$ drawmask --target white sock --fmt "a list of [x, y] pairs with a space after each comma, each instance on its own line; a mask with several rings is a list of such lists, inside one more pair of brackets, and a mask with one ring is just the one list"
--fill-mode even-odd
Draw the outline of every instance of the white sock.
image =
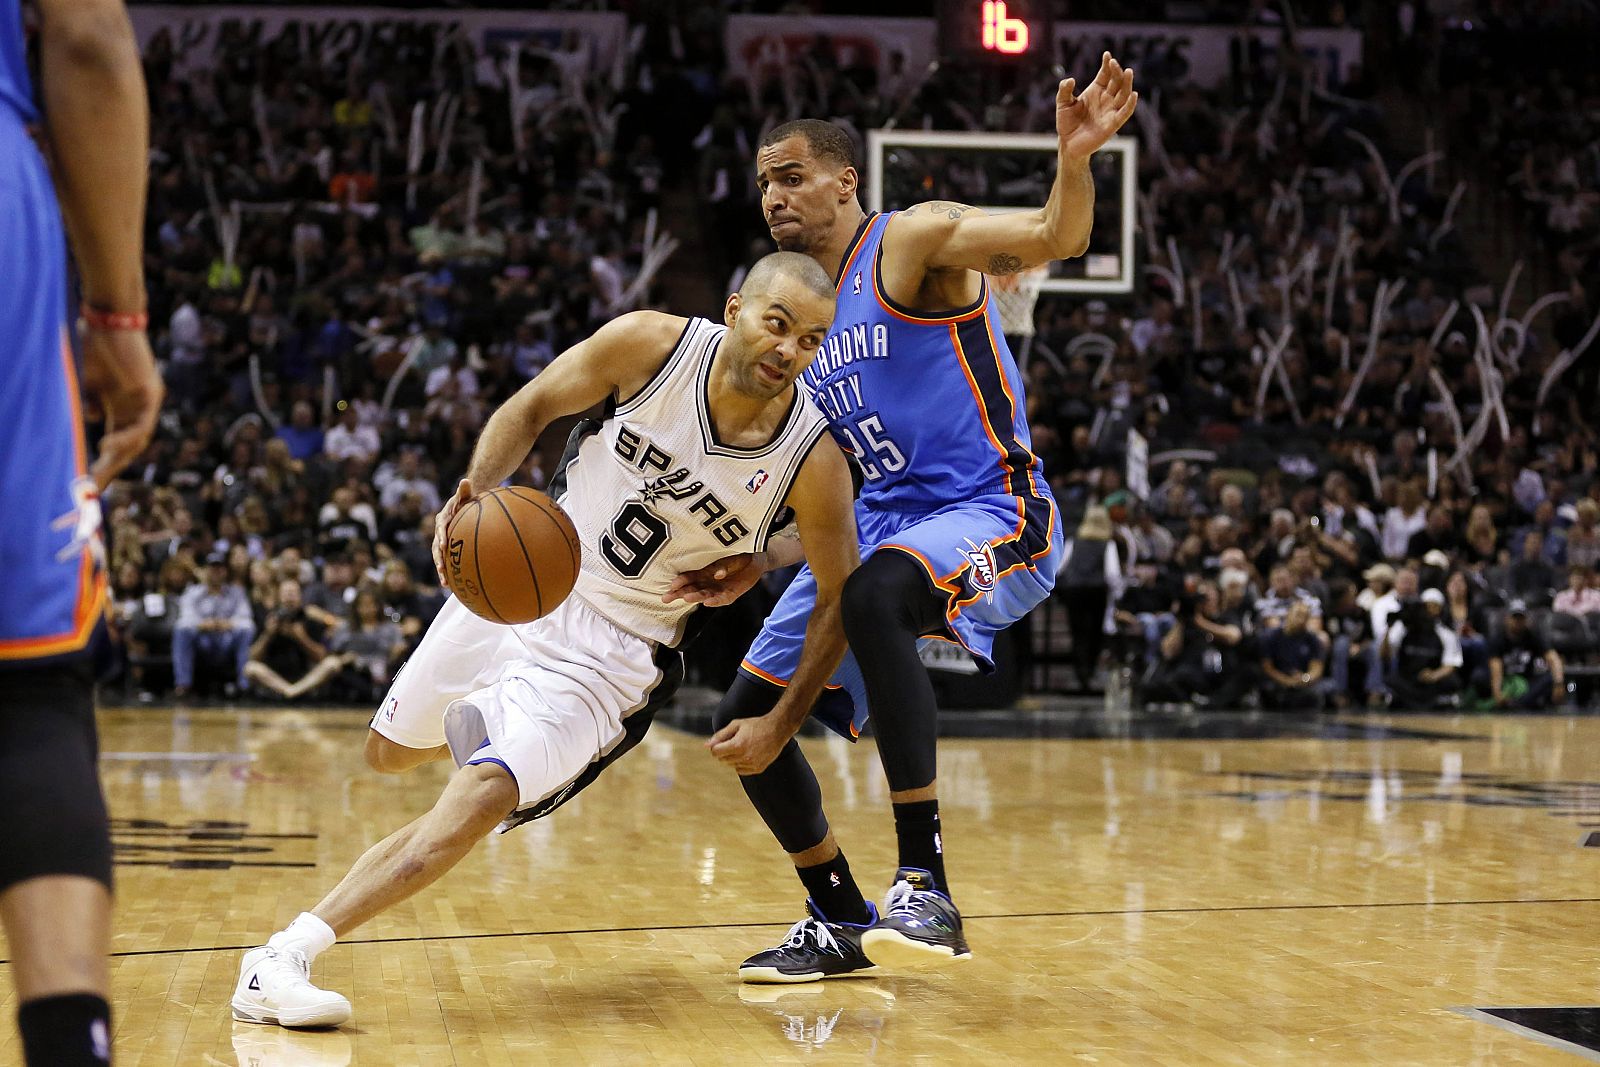
[[268, 942], [268, 946], [278, 950], [293, 949], [303, 952], [309, 962], [336, 943], [337, 937], [332, 928], [320, 918], [309, 912], [304, 912], [291, 922], [288, 927], [272, 936]]

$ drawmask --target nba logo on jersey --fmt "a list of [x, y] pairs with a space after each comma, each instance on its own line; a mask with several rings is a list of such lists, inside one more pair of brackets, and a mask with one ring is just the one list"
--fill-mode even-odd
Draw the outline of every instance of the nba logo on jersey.
[[992, 547], [988, 541], [976, 546], [970, 539], [965, 539], [968, 547], [964, 554], [970, 566], [969, 583], [974, 592], [989, 593], [995, 588], [997, 580], [996, 567]]
[[861, 295], [863, 288], [863, 276], [861, 271], [855, 273], [853, 280], [853, 295]]
[[747, 481], [746, 486], [747, 490], [753, 494], [757, 492], [764, 486], [768, 479], [769, 475], [764, 469], [760, 469]]

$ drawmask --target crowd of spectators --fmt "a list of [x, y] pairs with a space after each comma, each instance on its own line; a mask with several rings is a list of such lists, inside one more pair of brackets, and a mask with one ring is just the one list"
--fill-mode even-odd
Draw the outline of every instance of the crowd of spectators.
[[[988, 100], [970, 69], [892, 74], [844, 62], [823, 37], [795, 75], [746, 85], [725, 74], [714, 34], [703, 26], [662, 60], [635, 53], [622, 83], [545, 54], [476, 56], [464, 43], [392, 27], [349, 52], [310, 56], [296, 39], [215, 41], [199, 56], [158, 35], [145, 57], [157, 119], [148, 246], [152, 310], [175, 404], [146, 459], [106, 498], [123, 677], [133, 689], [245, 687], [284, 697], [372, 696], [439, 608], [428, 550], [437, 501], [463, 469], [484, 412], [601, 320], [652, 299], [644, 218], [679, 177], [697, 188], [700, 217], [662, 219], [667, 229], [695, 227], [729, 270], [748, 259], [763, 235], [747, 169], [761, 134], [794, 113], [822, 114], [858, 132], [881, 125], [1048, 129], [1055, 81], [1045, 74]], [[1027, 371], [1034, 443], [1077, 537], [1061, 597], [1073, 614], [1074, 667], [1086, 687], [1106, 664], [1131, 663], [1150, 701], [1304, 708], [1347, 703], [1560, 702], [1600, 636], [1600, 446], [1589, 411], [1598, 377], [1581, 360], [1541, 394], [1541, 379], [1590, 318], [1580, 297], [1524, 331], [1499, 298], [1503, 281], [1477, 268], [1435, 168], [1401, 169], [1361, 70], [1333, 84], [1292, 60], [1241, 65], [1225, 85], [1203, 90], [1160, 68], [1145, 71], [1141, 114], [1144, 272], [1131, 302], [1041, 300]], [[961, 200], [987, 179], [934, 158], [925, 188]], [[1136, 429], [1154, 454], [1147, 498], [1129, 491], [1124, 449]], [[421, 104], [422, 166], [408, 166], [407, 118]], [[549, 457], [536, 453], [517, 480], [542, 485]]]
[[[1570, 299], [1536, 322], [1502, 264], [1477, 264], [1440, 159], [1404, 167], [1421, 149], [1399, 152], [1362, 70], [1334, 80], [1287, 49], [1274, 61], [1239, 65], [1224, 85], [1207, 90], [1141, 67], [1141, 220], [1145, 273], [1130, 304], [1047, 298], [1038, 304], [1027, 372], [1034, 442], [1064, 510], [1080, 528], [1057, 586], [1072, 631], [1070, 661], [1084, 688], [1105, 662], [1131, 662], [1146, 702], [1305, 709], [1336, 705], [1540, 707], [1569, 700], [1600, 642], [1594, 533], [1600, 513], [1600, 444], [1592, 414], [1600, 350], [1580, 351], [1594, 312], [1574, 271]], [[1049, 129], [1053, 80], [1042, 77], [976, 112], [973, 71], [949, 71], [897, 99], [878, 92], [870, 71], [829, 71], [821, 48], [814, 105], [862, 130], [894, 114], [904, 127]], [[972, 154], [901, 153], [901, 173], [884, 177], [930, 197], [982, 202], [1012, 178], [1003, 159], [988, 173]], [[1130, 431], [1141, 433], [1152, 457], [1147, 498], [1129, 492], [1125, 452]], [[1114, 183], [1104, 182], [1094, 251], [1116, 252]], [[753, 133], [760, 109], [742, 111]]]
[[[619, 312], [659, 299], [650, 261], [664, 250], [665, 226], [648, 233], [663, 190], [685, 159], [656, 145], [702, 117], [687, 66], [698, 61], [693, 39], [659, 62], [649, 38], [634, 41], [625, 64], [592, 70], [584, 49], [502, 48], [483, 54], [444, 26], [393, 21], [373, 23], [335, 46], [294, 30], [264, 35], [230, 22], [198, 41], [163, 29], [148, 40], [143, 56], [154, 118], [145, 258], [155, 345], [169, 386], [169, 404], [151, 449], [106, 496], [117, 659], [110, 669], [134, 692], [205, 691], [365, 699], [389, 677], [440, 605], [428, 549], [441, 490], [455, 486], [486, 413], [564, 349]], [[515, 480], [538, 487], [548, 475], [547, 456], [536, 452]]]

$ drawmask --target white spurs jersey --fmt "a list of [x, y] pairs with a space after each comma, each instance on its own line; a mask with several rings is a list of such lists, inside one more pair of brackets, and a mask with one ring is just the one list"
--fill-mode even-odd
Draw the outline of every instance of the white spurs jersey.
[[720, 444], [707, 406], [709, 373], [728, 328], [698, 317], [690, 320], [665, 363], [638, 393], [617, 405], [602, 421], [587, 420], [574, 431], [551, 490], [576, 527], [582, 546], [582, 562], [574, 592], [616, 625], [639, 636], [670, 645], [678, 643], [693, 605], [661, 603], [662, 595], [680, 573], [701, 568], [727, 555], [761, 550], [802, 463], [826, 431], [826, 419], [797, 382], [789, 411], [768, 443], [751, 449]]

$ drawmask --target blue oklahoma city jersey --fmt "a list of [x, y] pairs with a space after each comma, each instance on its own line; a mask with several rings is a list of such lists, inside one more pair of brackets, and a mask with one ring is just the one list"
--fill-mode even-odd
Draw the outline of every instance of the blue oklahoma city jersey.
[[99, 507], [90, 484], [84, 476], [86, 459], [74, 365], [67, 337], [67, 270], [63, 228], [49, 173], [25, 126], [38, 117], [30, 96], [18, 0], [0, 0], [0, 363], [0, 667], [82, 652], [99, 618], [106, 582], [99, 560]]
[[897, 305], [882, 291], [880, 249], [892, 212], [869, 215], [842, 263], [834, 327], [804, 378], [827, 415], [838, 441], [857, 456], [866, 478], [861, 498], [867, 506], [922, 510], [983, 493], [1027, 494], [1040, 471], [1021, 402], [1022, 383], [985, 291], [975, 305], [948, 314], [931, 315]]
[[26, 66], [26, 54], [20, 0], [0, 0], [0, 121], [15, 121], [21, 124], [36, 122], [38, 118]]
[[[992, 668], [993, 636], [1033, 609], [1052, 589], [1063, 544], [1055, 504], [1031, 444], [1021, 381], [984, 288], [974, 306], [934, 316], [898, 305], [882, 290], [881, 245], [891, 214], [873, 214], [863, 222], [840, 267], [835, 325], [803, 378], [840, 444], [856, 456], [865, 480], [855, 513], [863, 558], [883, 548], [903, 551], [918, 561], [947, 602], [945, 639], [960, 643], [984, 669]], [[796, 668], [817, 589], [811, 571], [803, 567], [769, 616], [741, 669], [772, 684], [785, 685]], [[863, 678], [852, 654], [847, 654], [814, 716], [847, 737], [858, 734], [868, 712]]]

